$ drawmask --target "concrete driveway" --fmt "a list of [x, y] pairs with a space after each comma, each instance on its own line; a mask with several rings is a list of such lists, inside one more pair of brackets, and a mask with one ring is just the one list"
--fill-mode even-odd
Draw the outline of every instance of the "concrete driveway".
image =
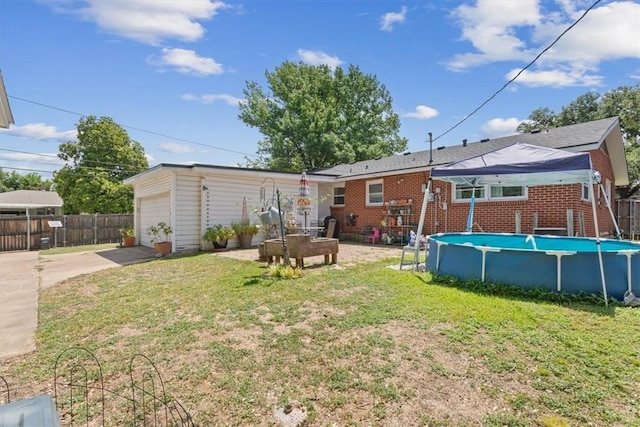
[[153, 249], [140, 246], [130, 248], [122, 248], [93, 252], [82, 252], [59, 255], [48, 255], [40, 256], [37, 251], [0, 253], [0, 360], [24, 354], [35, 350], [34, 336], [37, 323], [37, 314], [39, 290], [44, 289], [66, 279], [108, 268], [146, 261], [156, 258]]

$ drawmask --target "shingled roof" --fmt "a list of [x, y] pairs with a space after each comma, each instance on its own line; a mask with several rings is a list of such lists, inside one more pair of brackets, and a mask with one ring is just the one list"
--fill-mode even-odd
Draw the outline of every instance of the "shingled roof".
[[404, 173], [409, 172], [413, 169], [423, 170], [428, 168], [446, 164], [476, 156], [520, 142], [543, 147], [566, 150], [575, 152], [592, 150], [598, 148], [605, 140], [608, 135], [617, 129], [613, 134], [617, 139], [614, 146], [621, 146], [613, 150], [609, 149], [614, 169], [620, 169], [616, 178], [616, 185], [625, 185], [623, 181], [628, 180], [618, 118], [613, 117], [594, 121], [524, 134], [518, 134], [489, 140], [485, 140], [468, 143], [465, 147], [461, 143], [453, 146], [441, 147], [434, 147], [431, 155], [433, 162], [429, 164], [430, 154], [429, 150], [402, 154], [376, 159], [340, 165], [327, 169], [312, 171], [317, 175], [329, 175], [344, 179], [350, 179], [359, 178], [370, 175], [384, 175], [402, 171]]

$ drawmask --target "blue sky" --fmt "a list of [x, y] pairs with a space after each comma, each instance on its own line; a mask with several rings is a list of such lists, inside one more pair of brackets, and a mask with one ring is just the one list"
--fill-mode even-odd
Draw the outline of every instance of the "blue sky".
[[202, 163], [233, 166], [255, 156], [261, 135], [238, 119], [238, 106], [247, 81], [255, 81], [266, 90], [265, 73], [288, 61], [346, 67], [356, 64], [363, 73], [373, 75], [390, 91], [395, 111], [401, 116], [400, 134], [409, 140], [408, 152], [428, 149], [428, 132], [435, 138], [434, 147], [512, 134], [518, 124], [537, 108], [547, 107], [558, 113], [562, 107], [588, 91], [602, 93], [625, 85], [634, 86], [640, 83], [640, 2], [602, 0], [547, 53], [489, 103], [453, 130], [446, 132], [482, 104], [583, 14], [596, 0], [544, 0], [330, 1], [256, 1], [222, 2], [206, 0], [111, 0], [1, 0], [0, 5], [0, 65], [15, 122], [10, 129], [0, 131], [0, 165], [5, 171], [36, 172], [48, 179], [62, 165], [56, 157], [59, 144], [75, 138], [76, 123], [82, 115], [109, 116], [126, 129], [131, 137], [143, 145], [151, 166], [160, 163]]

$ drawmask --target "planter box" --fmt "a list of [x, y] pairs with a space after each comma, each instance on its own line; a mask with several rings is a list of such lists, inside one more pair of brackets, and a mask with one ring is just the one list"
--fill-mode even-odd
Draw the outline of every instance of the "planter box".
[[[337, 261], [337, 255], [339, 251], [339, 240], [332, 238], [313, 238], [307, 234], [291, 234], [286, 236], [286, 241], [290, 257], [296, 259], [296, 267], [304, 267], [304, 258], [307, 257], [323, 255], [325, 264], [329, 264], [329, 258], [331, 255], [331, 263], [335, 264]], [[273, 262], [273, 257], [278, 263], [282, 254], [282, 239], [271, 239], [265, 241], [265, 254], [269, 263]]]

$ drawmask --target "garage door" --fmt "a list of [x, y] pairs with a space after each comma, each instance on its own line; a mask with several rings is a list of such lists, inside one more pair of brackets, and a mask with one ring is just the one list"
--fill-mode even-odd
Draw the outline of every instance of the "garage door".
[[157, 196], [141, 198], [140, 203], [140, 224], [141, 230], [140, 234], [141, 244], [144, 246], [152, 247], [151, 236], [148, 235], [146, 231], [149, 226], [158, 224], [158, 223], [163, 221], [168, 224], [171, 225], [170, 210], [170, 200], [169, 193], [164, 193]]

